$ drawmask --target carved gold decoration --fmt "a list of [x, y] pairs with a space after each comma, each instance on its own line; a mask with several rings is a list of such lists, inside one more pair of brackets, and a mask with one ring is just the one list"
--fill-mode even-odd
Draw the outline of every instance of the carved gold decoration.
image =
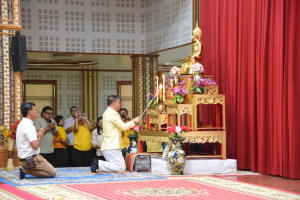
[[158, 116], [158, 130], [161, 130], [161, 126], [165, 124], [167, 124], [167, 116], [168, 115], [160, 114]]
[[218, 93], [218, 86], [216, 85], [212, 85], [214, 86], [205, 86], [206, 90], [205, 94], [213, 95], [217, 95]]
[[183, 143], [208, 143], [206, 142], [210, 143], [214, 143], [219, 142], [217, 143], [222, 143], [222, 136], [185, 136], [185, 141], [184, 139]]
[[169, 138], [168, 137], [154, 136], [147, 136], [143, 135], [139, 137], [140, 141], [155, 142], [168, 142], [169, 140]]
[[15, 120], [19, 120], [20, 122], [21, 118], [21, 114], [20, 110], [21, 102], [21, 73], [20, 71], [16, 71], [15, 74]]
[[196, 99], [197, 98], [196, 102], [197, 106], [199, 104], [219, 104], [223, 105], [223, 98], [221, 97], [198, 97], [197, 95]]
[[149, 121], [150, 124], [158, 124], [158, 118], [150, 118]]
[[139, 83], [139, 91], [138, 89], [139, 95], [139, 115], [141, 115], [143, 111], [143, 106], [144, 108], [143, 103], [143, 72], [142, 59], [144, 58], [140, 57], [138, 58], [139, 60], [139, 71], [138, 69], [139, 73], [138, 77]]
[[193, 115], [193, 104], [178, 104], [177, 110], [178, 116], [182, 115], [188, 113], [186, 114]]
[[168, 114], [172, 115], [177, 114], [177, 107], [167, 107], [167, 114], [170, 115]]
[[83, 84], [84, 92], [83, 90], [84, 101], [83, 101], [84, 103], [83, 108], [84, 106], [84, 111], [87, 115], [88, 113], [88, 71], [84, 71], [83, 74]]
[[93, 73], [93, 85], [94, 83], [93, 88], [93, 108], [94, 114], [93, 118], [96, 123], [97, 123], [98, 113], [98, 79], [97, 75], [98, 73], [99, 72], [95, 71]]
[[146, 94], [150, 93], [150, 59], [148, 56], [146, 59]]
[[176, 105], [176, 103], [174, 103], [172, 99], [169, 98], [165, 100], [164, 103], [166, 105]]
[[204, 95], [193, 95], [194, 97], [193, 103], [194, 105], [194, 119], [193, 123], [194, 125], [193, 130], [198, 130], [197, 123], [197, 105], [202, 104], [218, 104], [222, 105], [222, 124], [223, 126], [219, 128], [225, 130], [226, 130], [225, 117], [225, 95], [223, 94], [215, 95], [211, 95], [208, 94]]
[[146, 115], [153, 115], [157, 114], [157, 107], [155, 106], [151, 106], [153, 107], [149, 107], [146, 112]]
[[93, 97], [92, 99], [93, 95], [92, 97], [93, 89], [93, 73], [94, 72], [90, 71], [87, 73], [89, 74], [88, 77], [88, 86], [89, 84], [88, 91], [88, 106], [89, 110], [88, 115], [89, 119], [93, 119]]

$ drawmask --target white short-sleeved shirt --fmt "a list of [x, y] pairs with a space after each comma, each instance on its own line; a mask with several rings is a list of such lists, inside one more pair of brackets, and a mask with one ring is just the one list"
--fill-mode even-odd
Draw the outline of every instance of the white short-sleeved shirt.
[[24, 117], [18, 126], [16, 136], [16, 142], [18, 154], [18, 156], [20, 159], [24, 159], [32, 155], [39, 154], [40, 152], [40, 147], [37, 149], [33, 149], [30, 143], [31, 142], [37, 140], [37, 134], [34, 124], [33, 126], [33, 121], [29, 119]]
[[[75, 124], [75, 119], [72, 117], [69, 118], [65, 120], [65, 124], [64, 128], [67, 129], [71, 127]], [[68, 138], [70, 144], [73, 145], [74, 143], [74, 141], [75, 137], [73, 132], [71, 132], [67, 134], [67, 138]]]
[[[101, 135], [98, 135], [97, 131], [97, 127], [93, 132], [92, 141], [93, 147], [95, 147], [96, 149], [96, 145], [100, 145], [100, 147], [102, 146], [103, 138], [103, 133], [100, 129]], [[101, 150], [102, 149], [98, 149], [96, 152], [96, 155], [99, 156], [103, 156], [103, 154]]]

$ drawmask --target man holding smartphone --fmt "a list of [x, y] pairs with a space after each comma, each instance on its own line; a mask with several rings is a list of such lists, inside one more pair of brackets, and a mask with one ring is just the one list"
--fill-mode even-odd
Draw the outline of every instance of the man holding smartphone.
[[40, 128], [37, 132], [32, 120], [36, 119], [37, 113], [34, 103], [30, 102], [24, 102], [21, 106], [21, 111], [23, 115], [23, 118], [19, 125], [18, 125], [16, 137], [16, 143], [20, 166], [19, 169], [19, 178], [24, 179], [26, 174], [28, 174], [44, 178], [52, 178], [56, 176], [56, 171], [52, 165], [41, 155], [39, 155], [40, 151], [40, 147], [41, 141], [44, 135], [44, 128]]

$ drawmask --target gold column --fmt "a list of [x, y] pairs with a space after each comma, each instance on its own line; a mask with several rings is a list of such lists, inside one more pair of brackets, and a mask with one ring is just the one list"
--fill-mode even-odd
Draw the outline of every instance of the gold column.
[[88, 71], [83, 71], [83, 98], [84, 96], [83, 103], [84, 105], [83, 106], [84, 110], [83, 110], [87, 115], [89, 114], [88, 111]]
[[[0, 119], [0, 125], [4, 125], [6, 128], [10, 129], [10, 125], [14, 123], [21, 118], [20, 105], [22, 101], [22, 72], [14, 72], [11, 64], [9, 48], [10, 48], [10, 38], [15, 35], [15, 31], [22, 31], [22, 26], [18, 23], [21, 21], [19, 13], [20, 11], [19, 4], [19, 0], [1, 0], [0, 31], [0, 37], [2, 41], [0, 48], [0, 70], [2, 75], [1, 80], [1, 89], [0, 93], [1, 97], [0, 106], [1, 106], [0, 113], [2, 117]], [[0, 132], [0, 170], [3, 170], [7, 164], [8, 147], [1, 141], [4, 137], [1, 130]], [[19, 165], [16, 149], [16, 147], [14, 147], [13, 161], [15, 166]]]
[[[10, 128], [10, 124], [14, 123], [15, 120], [20, 120], [21, 115], [20, 110], [20, 105], [22, 100], [21, 95], [21, 87], [22, 83], [21, 74], [20, 72], [13, 72], [11, 68], [11, 64], [10, 60], [9, 51], [10, 44], [9, 43], [11, 35], [15, 35], [14, 31], [21, 31], [22, 27], [19, 24], [20, 19], [19, 10], [19, 0], [12, 0], [11, 6], [7, 0], [1, 0], [1, 12], [0, 37], [2, 37], [2, 44], [1, 48], [2, 50], [2, 55], [0, 55], [2, 58], [2, 62], [3, 86], [3, 121], [0, 125], [4, 125], [6, 128]], [[9, 15], [10, 10], [12, 10], [12, 15]], [[13, 82], [15, 83], [12, 86], [11, 83]]]
[[93, 95], [95, 96], [93, 96], [94, 114], [93, 113], [94, 117], [93, 119], [95, 123], [97, 123], [98, 113], [98, 75], [97, 77], [98, 73], [96, 70], [93, 75], [93, 85], [94, 83], [93, 90]]
[[84, 111], [88, 116], [89, 120], [96, 122], [98, 115], [98, 80], [97, 71], [84, 71], [83, 74], [83, 93], [84, 101], [83, 99], [84, 105], [83, 104]]
[[147, 55], [141, 55], [143, 56], [137, 55], [139, 56], [131, 56], [132, 60], [132, 72], [133, 90], [133, 94], [132, 92], [133, 98], [133, 117], [135, 117], [141, 115], [144, 110], [147, 106], [148, 101], [147, 97], [147, 93], [151, 92], [152, 94], [154, 90], [154, 86], [156, 86], [156, 78], [154, 78], [158, 75], [157, 60], [158, 55], [151, 55], [153, 56]]

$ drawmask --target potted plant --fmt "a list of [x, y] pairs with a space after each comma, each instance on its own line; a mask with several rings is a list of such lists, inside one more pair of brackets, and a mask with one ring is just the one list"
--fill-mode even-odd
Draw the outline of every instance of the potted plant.
[[127, 137], [128, 137], [130, 141], [130, 145], [127, 148], [127, 152], [130, 153], [137, 153], [138, 151], [137, 141], [138, 135], [138, 131], [142, 129], [142, 126], [137, 125], [135, 126], [134, 127], [130, 129], [133, 130], [132, 133], [128, 134]]
[[182, 175], [184, 170], [186, 159], [186, 155], [185, 151], [181, 149], [182, 142], [186, 139], [185, 138], [183, 134], [183, 132], [189, 132], [189, 128], [186, 126], [169, 126], [171, 127], [167, 127], [167, 131], [169, 134], [169, 140], [171, 140], [173, 144], [173, 148], [168, 154], [168, 158], [171, 169], [171, 174], [174, 175]]
[[216, 82], [209, 78], [201, 78], [196, 81], [193, 81], [193, 86], [192, 88], [193, 94], [203, 94], [208, 90], [204, 87], [214, 85], [216, 84]]
[[175, 84], [179, 83], [178, 82], [178, 77], [180, 74], [180, 68], [176, 66], [172, 66], [174, 67], [170, 70], [170, 73], [173, 77], [174, 75], [175, 80]]
[[6, 138], [8, 149], [8, 159], [7, 163], [6, 170], [14, 170], [13, 159], [13, 149], [15, 144], [16, 134], [17, 128], [20, 121], [19, 122], [17, 119], [16, 124], [13, 124], [10, 126], [10, 130], [3, 126], [0, 126], [0, 130], [4, 131], [3, 132], [4, 137]]
[[198, 63], [195, 63], [191, 66], [190, 71], [195, 75], [194, 77], [194, 81], [196, 81], [200, 79], [202, 77], [198, 74], [200, 73], [200, 74], [204, 73], [204, 68], [202, 64]]
[[173, 88], [172, 91], [172, 92], [174, 96], [174, 98], [172, 99], [174, 103], [181, 104], [184, 102], [184, 97], [187, 96], [188, 92], [188, 90], [184, 87], [186, 86], [182, 86], [186, 83], [185, 82], [186, 81], [181, 82], [179, 86], [177, 88]]

